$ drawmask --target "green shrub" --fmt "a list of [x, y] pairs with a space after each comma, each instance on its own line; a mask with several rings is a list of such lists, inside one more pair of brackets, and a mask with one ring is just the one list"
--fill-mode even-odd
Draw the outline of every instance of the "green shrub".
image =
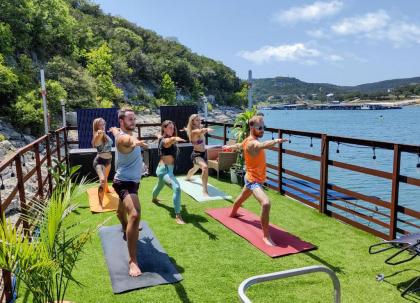
[[0, 142], [5, 141], [7, 139], [4, 134], [0, 133]]

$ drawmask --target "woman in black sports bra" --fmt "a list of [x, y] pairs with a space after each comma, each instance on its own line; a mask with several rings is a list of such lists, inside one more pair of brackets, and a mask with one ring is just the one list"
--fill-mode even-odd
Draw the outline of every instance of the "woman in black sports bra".
[[161, 133], [158, 142], [158, 151], [160, 158], [159, 164], [156, 170], [156, 174], [158, 178], [158, 182], [154, 188], [152, 194], [153, 199], [151, 200], [155, 203], [159, 203], [158, 195], [166, 183], [170, 185], [173, 191], [173, 200], [176, 222], [179, 224], [185, 224], [180, 214], [181, 208], [181, 193], [180, 186], [174, 175], [174, 164], [176, 160], [178, 152], [177, 143], [186, 141], [176, 135], [176, 131], [174, 123], [169, 120], [165, 120], [161, 126]]
[[191, 181], [192, 176], [200, 169], [202, 170], [201, 179], [202, 177], [203, 193], [204, 196], [208, 196], [208, 190], [207, 186], [208, 180], [208, 168], [206, 158], [206, 152], [204, 139], [204, 134], [214, 131], [210, 128], [201, 128], [201, 120], [199, 114], [194, 114], [190, 116], [186, 130], [190, 141], [193, 145], [193, 151], [191, 155], [191, 159], [194, 165], [188, 172], [187, 175], [186, 180]]

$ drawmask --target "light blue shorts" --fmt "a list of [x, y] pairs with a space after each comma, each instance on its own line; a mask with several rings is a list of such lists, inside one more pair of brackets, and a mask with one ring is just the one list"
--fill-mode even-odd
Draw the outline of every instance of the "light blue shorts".
[[248, 181], [245, 177], [245, 184], [246, 188], [247, 188], [252, 191], [259, 187], [259, 188], [263, 189], [263, 185], [260, 183], [256, 182], [252, 182]]

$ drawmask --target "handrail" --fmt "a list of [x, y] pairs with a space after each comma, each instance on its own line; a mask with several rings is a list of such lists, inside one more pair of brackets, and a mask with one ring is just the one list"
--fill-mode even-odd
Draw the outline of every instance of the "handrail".
[[277, 272], [261, 275], [251, 277], [243, 281], [238, 288], [238, 294], [241, 302], [246, 303], [251, 303], [251, 300], [246, 296], [245, 291], [251, 286], [259, 283], [291, 277], [303, 275], [316, 272], [323, 272], [329, 275], [333, 283], [334, 289], [333, 297], [335, 303], [341, 303], [341, 289], [339, 280], [334, 271], [324, 266], [315, 265], [306, 267], [293, 269]]

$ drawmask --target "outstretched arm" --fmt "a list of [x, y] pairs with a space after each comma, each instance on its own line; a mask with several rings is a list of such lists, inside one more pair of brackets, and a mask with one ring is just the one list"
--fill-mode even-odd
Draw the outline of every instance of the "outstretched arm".
[[118, 136], [117, 144], [116, 144], [119, 150], [123, 153], [128, 153], [132, 151], [136, 146], [139, 146], [144, 148], [148, 148], [148, 145], [143, 141], [138, 140], [131, 136], [126, 134], [125, 134]]
[[199, 128], [201, 129], [196, 129], [192, 130], [192, 134], [199, 135], [200, 135], [207, 133], [212, 132], [215, 130], [211, 128]]
[[179, 137], [176, 136], [172, 137], [163, 139], [163, 146], [166, 148], [168, 148], [172, 145], [176, 143], [186, 142], [185, 140]]
[[234, 151], [237, 151], [242, 149], [242, 143], [238, 143], [230, 145], [225, 145], [221, 148], [224, 149], [230, 149]]
[[262, 142], [260, 142], [256, 140], [254, 140], [248, 143], [247, 147], [246, 147], [249, 152], [253, 155], [257, 154], [261, 149], [265, 149], [273, 147], [275, 144], [280, 143], [286, 142], [289, 140], [287, 139], [283, 139], [277, 138], [279, 139], [270, 140]]
[[119, 132], [120, 132], [120, 128], [114, 127], [112, 127], [107, 131], [113, 134], [112, 135], [116, 138]]

